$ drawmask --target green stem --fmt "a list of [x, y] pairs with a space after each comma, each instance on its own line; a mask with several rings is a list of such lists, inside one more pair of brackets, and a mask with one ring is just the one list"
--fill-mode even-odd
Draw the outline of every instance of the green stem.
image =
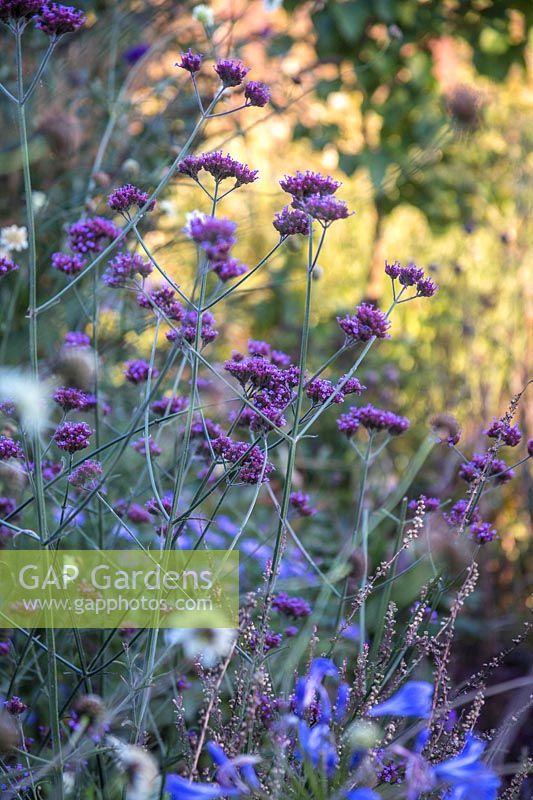
[[[28, 263], [29, 299], [28, 317], [29, 321], [29, 349], [31, 373], [35, 382], [39, 382], [37, 300], [37, 268], [35, 226], [32, 197], [32, 189], [24, 97], [24, 92], [21, 30], [17, 30], [15, 35], [16, 47], [17, 92], [19, 101], [17, 106], [22, 160], [24, 189], [28, 235], [28, 244], [29, 256]], [[57, 799], [63, 799], [63, 768], [60, 736], [57, 667], [55, 641], [55, 634], [53, 628], [46, 628], [48, 703], [53, 754], [52, 781]], [[35, 495], [39, 537], [42, 543], [47, 537], [47, 525], [41, 460], [42, 456], [40, 434], [38, 430], [34, 428], [33, 443]]]

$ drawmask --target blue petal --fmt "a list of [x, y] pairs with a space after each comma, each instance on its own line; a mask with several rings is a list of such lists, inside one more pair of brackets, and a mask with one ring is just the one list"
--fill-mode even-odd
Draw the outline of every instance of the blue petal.
[[346, 800], [381, 800], [380, 795], [379, 795], [371, 789], [367, 788], [360, 788], [352, 790], [346, 794]]
[[409, 681], [395, 694], [386, 701], [374, 707], [368, 712], [369, 716], [386, 716], [415, 717], [428, 718], [431, 713], [431, 708], [433, 693], [433, 685], [428, 682], [422, 681]]
[[165, 784], [165, 791], [169, 793], [171, 800], [209, 800], [212, 798], [219, 798], [231, 796], [238, 796], [241, 792], [237, 789], [223, 787], [218, 784], [192, 783], [188, 780], [180, 776], [173, 774], [167, 774]]

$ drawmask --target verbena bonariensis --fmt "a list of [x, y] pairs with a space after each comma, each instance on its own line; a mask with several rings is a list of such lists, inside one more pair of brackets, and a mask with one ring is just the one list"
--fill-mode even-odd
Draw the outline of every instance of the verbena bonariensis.
[[[432, 298], [438, 288], [417, 264], [385, 263], [393, 295], [387, 311], [364, 302], [337, 321], [343, 344], [321, 365], [315, 364], [310, 344], [314, 277], [331, 225], [349, 224], [351, 214], [335, 178], [301, 170], [279, 181], [290, 200], [272, 221], [278, 235], [269, 252], [249, 268], [233, 255], [240, 242], [237, 222], [225, 215], [224, 198], [259, 180], [258, 171], [222, 151], [190, 153], [208, 119], [268, 105], [271, 92], [263, 82], [245, 80], [250, 69], [238, 59], [220, 58], [209, 70], [208, 57], [188, 49], [176, 65], [190, 79], [200, 115], [192, 133], [156, 187], [116, 186], [96, 211], [68, 224], [65, 245], [52, 254], [50, 267], [65, 283], [52, 297], [38, 297], [37, 246], [27, 134], [26, 108], [58, 39], [83, 27], [83, 13], [54, 3], [0, 0], [0, 18], [17, 40], [17, 87], [2, 90], [16, 108], [20, 129], [29, 240], [28, 259], [0, 258], [0, 279], [28, 270], [30, 374], [1, 373], [0, 408], [5, 424], [0, 443], [3, 481], [1, 543], [14, 548], [18, 537], [28, 537], [39, 547], [239, 548], [243, 562], [240, 629], [142, 631], [125, 628], [97, 635], [48, 633], [44, 639], [31, 630], [5, 632], [1, 642], [3, 706], [0, 727], [4, 796], [171, 798], [179, 800], [236, 796], [366, 800], [437, 797], [453, 800], [493, 800], [502, 783], [491, 763], [500, 733], [474, 733], [491, 671], [503, 661], [500, 654], [455, 688], [448, 670], [458, 614], [477, 583], [479, 548], [498, 537], [481, 501], [489, 489], [513, 479], [513, 468], [533, 456], [533, 440], [512, 466], [499, 457], [501, 448], [519, 448], [523, 436], [513, 419], [520, 397], [514, 398], [507, 414], [488, 425], [484, 450], [467, 457], [459, 450], [460, 430], [448, 415], [436, 419], [426, 453], [439, 441], [456, 450], [466, 489], [462, 497], [408, 496], [416, 472], [409, 468], [382, 503], [372, 504], [371, 475], [384, 452], [411, 425], [405, 415], [369, 402], [357, 373], [375, 343], [393, 336], [392, 315], [398, 305]], [[220, 368], [214, 361], [215, 341], [224, 339], [224, 304], [295, 236], [307, 239], [307, 257], [300, 267], [306, 286], [297, 355], [277, 349], [274, 342], [249, 340], [246, 352], [233, 351]], [[338, 448], [349, 447], [359, 480], [352, 518], [337, 537], [321, 496], [306, 491], [297, 468], [301, 452], [318, 453], [313, 440], [327, 414], [336, 420]], [[196, 250], [198, 265], [192, 287], [167, 273], [140, 228], [147, 213], [157, 222], [157, 201], [174, 179], [193, 181], [210, 205], [190, 214], [182, 233]], [[443, 522], [470, 547], [463, 572], [443, 590], [441, 570], [424, 548], [429, 526]], [[121, 333], [142, 329], [154, 333], [149, 354], [104, 340], [101, 321], [107, 307], [120, 302], [129, 325]], [[40, 362], [38, 328], [78, 299], [79, 330], [62, 331], [53, 363]], [[21, 41], [26, 26], [32, 25], [50, 37], [50, 46], [30, 86], [24, 88]], [[393, 591], [397, 579], [423, 559], [430, 559], [434, 575], [417, 587], [417, 599], [407, 608], [398, 608]], [[319, 547], [310, 532], [318, 520], [335, 550]], [[230, 88], [245, 101], [217, 111]], [[34, 388], [39, 385], [51, 400], [43, 416]], [[530, 767], [516, 767], [515, 796]], [[196, 17], [211, 27], [209, 9], [197, 10]], [[43, 380], [52, 370], [60, 377], [54, 386]], [[34, 686], [45, 679], [46, 701]], [[205, 92], [218, 79], [209, 101]]]

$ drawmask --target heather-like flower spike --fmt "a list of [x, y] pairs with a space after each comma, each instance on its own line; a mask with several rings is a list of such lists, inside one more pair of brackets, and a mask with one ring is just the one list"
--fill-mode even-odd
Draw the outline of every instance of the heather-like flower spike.
[[73, 453], [88, 447], [90, 443], [90, 438], [93, 432], [90, 426], [84, 422], [63, 422], [55, 431], [53, 438], [58, 448], [70, 453]]
[[5, 256], [0, 256], [0, 279], [6, 275], [11, 272], [18, 270], [19, 266], [15, 262], [9, 258]]
[[41, 10], [43, 4], [43, 0], [0, 0], [0, 21], [6, 22], [8, 21], [25, 20], [29, 19]]
[[375, 706], [369, 710], [368, 715], [373, 717], [384, 716], [413, 717], [430, 718], [434, 688], [431, 683], [423, 681], [409, 681], [402, 688], [386, 701]]
[[374, 338], [390, 338], [388, 331], [391, 323], [383, 312], [373, 305], [364, 303], [357, 307], [354, 316], [347, 315], [343, 318], [337, 316], [337, 322], [345, 334], [349, 342], [367, 342]]
[[56, 3], [45, 3], [36, 19], [36, 27], [49, 36], [56, 37], [75, 32], [85, 25], [86, 19], [84, 12], [71, 7]]
[[175, 65], [187, 71], [192, 75], [199, 71], [200, 71], [203, 59], [203, 55], [194, 53], [190, 47], [186, 53], [180, 53], [181, 61], [176, 63]]
[[[126, 184], [116, 189], [109, 194], [107, 202], [109, 207], [113, 210], [128, 216], [132, 207], [142, 208], [148, 201], [150, 196], [147, 192], [143, 192], [132, 184]], [[155, 208], [156, 200], [153, 200], [148, 206], [146, 210], [151, 211]]]
[[77, 253], [73, 254], [69, 254], [58, 252], [52, 253], [52, 267], [57, 270], [69, 276], [72, 276], [80, 273], [87, 264], [87, 260]]
[[486, 747], [485, 743], [475, 738], [472, 734], [468, 734], [462, 752], [458, 755], [432, 767], [433, 774], [437, 780], [452, 787], [451, 793], [449, 794], [450, 800], [496, 800], [501, 779], [486, 765], [479, 759]]
[[513, 447], [517, 446], [521, 442], [522, 434], [518, 425], [519, 424], [511, 425], [500, 420], [495, 419], [489, 428], [484, 430], [484, 434], [491, 438], [497, 439], [505, 445]]
[[276, 214], [273, 221], [273, 225], [282, 237], [298, 234], [304, 235], [308, 235], [309, 231], [309, 220], [307, 214], [300, 210], [285, 206], [282, 211]]
[[146, 382], [151, 373], [152, 378], [156, 378], [159, 374], [157, 369], [155, 367], [151, 367], [146, 361], [141, 359], [137, 360], [133, 360], [126, 363], [126, 368], [123, 373], [128, 381], [134, 384]]
[[245, 96], [247, 106], [264, 107], [270, 100], [271, 96], [270, 91], [267, 85], [258, 81], [251, 81], [246, 85], [244, 94]]
[[222, 83], [225, 88], [237, 86], [242, 83], [249, 70], [240, 60], [234, 59], [219, 59], [213, 68], [218, 75]]
[[0, 437], [0, 461], [4, 461], [13, 458], [23, 458], [23, 452], [21, 444], [2, 434]]
[[78, 253], [84, 254], [88, 252], [101, 252], [108, 243], [118, 237], [120, 233], [119, 229], [109, 220], [98, 216], [90, 218], [82, 219], [70, 226], [67, 231], [68, 235], [69, 245], [72, 250]]

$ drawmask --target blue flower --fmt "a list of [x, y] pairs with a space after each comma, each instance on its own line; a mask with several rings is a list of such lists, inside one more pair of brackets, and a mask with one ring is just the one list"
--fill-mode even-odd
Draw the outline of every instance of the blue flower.
[[324, 723], [320, 723], [310, 727], [305, 721], [300, 720], [298, 724], [299, 742], [299, 750], [296, 754], [297, 758], [303, 759], [307, 758], [315, 768], [321, 766], [323, 766], [328, 777], [332, 776], [337, 768], [338, 758], [334, 737], [328, 725]]
[[380, 795], [379, 795], [371, 789], [367, 788], [358, 788], [352, 790], [345, 795], [346, 800], [381, 800]]
[[466, 740], [464, 748], [460, 754], [434, 767], [433, 774], [438, 781], [448, 784], [452, 787], [450, 792], [447, 796], [447, 800], [496, 800], [500, 780], [498, 776], [483, 763], [479, 759], [485, 748], [486, 744], [470, 734]]
[[170, 796], [171, 800], [209, 800], [212, 798], [218, 798], [232, 796], [238, 796], [241, 792], [237, 789], [229, 789], [218, 784], [192, 783], [187, 779], [175, 774], [166, 775], [165, 790]]
[[368, 713], [369, 716], [384, 716], [415, 717], [428, 718], [431, 713], [431, 708], [433, 693], [433, 685], [427, 682], [421, 681], [409, 681], [395, 694], [384, 702], [373, 707]]
[[241, 755], [231, 759], [227, 756], [219, 745], [210, 741], [207, 746], [210, 755], [217, 767], [217, 783], [192, 783], [187, 779], [175, 774], [166, 775], [165, 791], [169, 793], [172, 800], [209, 800], [210, 798], [235, 797], [250, 793], [250, 789], [256, 789], [261, 786], [253, 765], [259, 761], [259, 757], [253, 756]]

